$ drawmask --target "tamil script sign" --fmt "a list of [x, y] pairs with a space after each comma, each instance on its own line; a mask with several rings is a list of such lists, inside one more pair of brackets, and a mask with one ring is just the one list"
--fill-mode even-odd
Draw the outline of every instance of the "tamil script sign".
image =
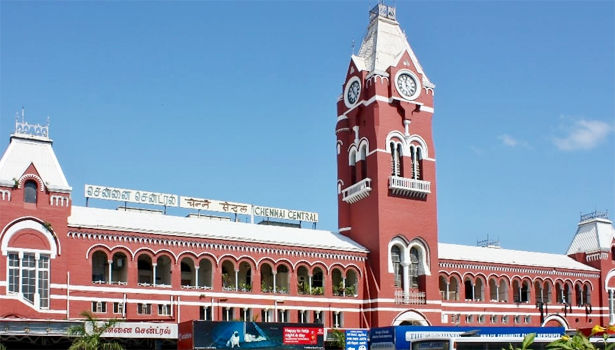
[[368, 330], [345, 330], [345, 346], [346, 344], [345, 350], [368, 350]]
[[301, 221], [314, 222], [318, 222], [318, 215], [317, 213], [275, 208], [257, 206], [253, 206], [253, 214], [256, 216], [260, 216], [279, 219], [294, 220]]
[[85, 198], [93, 198], [118, 201], [156, 205], [178, 207], [178, 196], [170, 194], [151, 192], [107, 187], [85, 184]]
[[[127, 338], [141, 338], [164, 339], [177, 339], [178, 333], [178, 325], [173, 323], [138, 322], [119, 322], [101, 334], [102, 337]], [[86, 326], [86, 331], [91, 333], [91, 324], [87, 323]]]
[[194, 209], [235, 214], [251, 214], [252, 210], [252, 205], [248, 204], [228, 202], [229, 201], [219, 201], [215, 200], [181, 196], [180, 198], [179, 207], [183, 208]]
[[170, 194], [133, 190], [85, 184], [85, 198], [91, 198], [145, 204], [175, 207], [233, 214], [251, 215], [252, 217], [257, 216], [279, 219], [312, 222], [318, 222], [318, 213], [268, 207], [256, 206], [249, 204], [182, 196]]

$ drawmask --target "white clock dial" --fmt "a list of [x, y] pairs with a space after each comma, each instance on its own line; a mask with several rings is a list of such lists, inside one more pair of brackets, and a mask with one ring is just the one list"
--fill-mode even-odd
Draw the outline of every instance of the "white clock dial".
[[417, 91], [417, 84], [414, 78], [410, 74], [406, 73], [398, 74], [397, 81], [397, 89], [401, 95], [407, 98], [413, 98], [413, 97]]
[[361, 89], [359, 81], [354, 80], [351, 84], [349, 90], [348, 88], [347, 97], [348, 102], [352, 105], [356, 103], [358, 99], [360, 92]]

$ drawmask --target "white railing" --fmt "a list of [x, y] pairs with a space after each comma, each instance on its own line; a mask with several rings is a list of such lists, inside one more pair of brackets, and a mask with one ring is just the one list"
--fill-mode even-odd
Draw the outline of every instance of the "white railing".
[[417, 291], [411, 291], [405, 294], [403, 290], [395, 290], [395, 304], [425, 304], [426, 302], [425, 292]]
[[394, 195], [413, 196], [423, 197], [427, 195], [426, 194], [430, 193], [430, 182], [428, 181], [419, 180], [395, 176], [389, 176], [389, 188]]
[[350, 186], [342, 191], [342, 200], [348, 203], [354, 203], [362, 199], [367, 197], [372, 189], [371, 186], [371, 178], [365, 178], [357, 183]]

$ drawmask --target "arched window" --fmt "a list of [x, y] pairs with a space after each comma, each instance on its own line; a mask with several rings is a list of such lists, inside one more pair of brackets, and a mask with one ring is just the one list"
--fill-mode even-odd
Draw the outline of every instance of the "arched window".
[[419, 286], [418, 276], [419, 274], [419, 253], [415, 246], [410, 249], [410, 264], [409, 273], [410, 287], [413, 288], [418, 288]]
[[355, 151], [351, 151], [349, 155], [350, 175], [351, 179], [350, 180], [351, 184], [355, 184], [356, 182], [356, 153]]
[[584, 303], [583, 296], [583, 286], [579, 284], [575, 284], [575, 288], [576, 304], [578, 306], [582, 306]]
[[391, 260], [393, 268], [395, 287], [400, 288], [402, 287], [402, 281], [403, 269], [401, 263], [401, 252], [400, 248], [396, 245], [391, 247]]
[[497, 280], [493, 277], [492, 276], [489, 280], [490, 300], [491, 301], [499, 301], [499, 289]]
[[361, 178], [363, 179], [367, 178], [367, 145], [363, 145], [360, 150], [360, 158], [362, 162], [361, 165]]
[[24, 189], [24, 202], [29, 203], [36, 203], [37, 201], [37, 184], [34, 180], [29, 180], [25, 182]]
[[402, 168], [402, 145], [394, 142], [390, 142], [391, 158], [391, 169], [392, 167], [391, 176], [397, 176], [401, 177], [403, 173]]
[[417, 149], [416, 155], [415, 168], [415, 179], [420, 180], [424, 179], [423, 178], [423, 163], [422, 150], [419, 146]]
[[591, 304], [591, 291], [590, 286], [586, 284], [583, 288], [583, 295], [584, 303], [589, 304]]

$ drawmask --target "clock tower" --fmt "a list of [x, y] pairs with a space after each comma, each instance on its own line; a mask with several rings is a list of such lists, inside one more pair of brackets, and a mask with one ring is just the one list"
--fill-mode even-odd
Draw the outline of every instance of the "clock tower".
[[371, 10], [368, 30], [357, 55], [352, 55], [337, 106], [338, 115], [336, 129], [337, 142], [339, 231], [369, 249], [369, 258], [364, 277], [366, 298], [370, 302], [364, 306], [367, 327], [376, 327], [397, 324], [428, 324], [426, 320], [438, 319], [433, 302], [440, 302], [438, 279], [438, 253], [435, 154], [432, 133], [433, 98], [435, 86], [426, 75], [397, 21], [394, 7], [378, 4]]

